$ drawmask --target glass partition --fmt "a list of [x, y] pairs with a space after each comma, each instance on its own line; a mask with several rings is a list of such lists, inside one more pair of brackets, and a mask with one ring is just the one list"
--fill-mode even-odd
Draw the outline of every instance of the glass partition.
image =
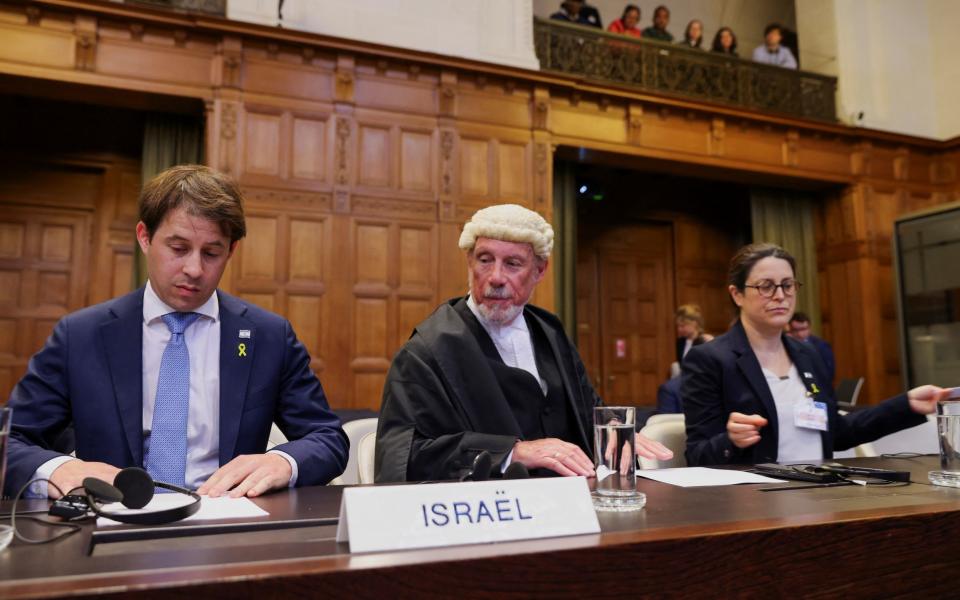
[[960, 386], [960, 205], [947, 205], [934, 211], [903, 217], [895, 222], [894, 257], [897, 279], [897, 294], [903, 373], [907, 387], [928, 383], [947, 387]]

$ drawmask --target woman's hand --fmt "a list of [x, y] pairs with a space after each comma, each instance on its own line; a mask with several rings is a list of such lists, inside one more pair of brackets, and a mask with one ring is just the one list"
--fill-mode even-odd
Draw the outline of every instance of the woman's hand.
[[760, 441], [761, 437], [759, 433], [759, 429], [768, 424], [768, 420], [757, 414], [747, 415], [738, 412], [734, 412], [729, 415], [726, 429], [730, 440], [737, 448], [746, 448], [755, 444]]
[[932, 385], [923, 385], [908, 391], [907, 395], [910, 407], [915, 412], [919, 414], [932, 414], [936, 412], [936, 406], [937, 402], [947, 399], [952, 392], [952, 388], [942, 388]]

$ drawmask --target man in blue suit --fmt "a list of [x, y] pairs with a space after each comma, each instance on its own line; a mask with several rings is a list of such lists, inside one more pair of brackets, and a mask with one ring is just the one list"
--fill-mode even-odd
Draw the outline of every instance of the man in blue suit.
[[[241, 193], [234, 181], [205, 167], [190, 165], [170, 168], [148, 183], [141, 194], [136, 235], [147, 261], [148, 284], [133, 293], [67, 315], [57, 325], [44, 347], [30, 361], [27, 373], [12, 392], [8, 405], [14, 409], [4, 494], [13, 495], [34, 478], [47, 479], [30, 485], [31, 495], [58, 497], [91, 476], [111, 482], [120, 468], [141, 465], [157, 480], [182, 485], [210, 495], [253, 496], [287, 486], [324, 484], [344, 471], [349, 444], [337, 417], [330, 410], [320, 383], [309, 367], [310, 357], [286, 320], [216, 289], [223, 272], [245, 231]], [[76, 458], [53, 451], [52, 444], [68, 426], [75, 428]], [[291, 441], [264, 453], [273, 421]]]
[[835, 379], [835, 360], [833, 351], [831, 345], [825, 340], [816, 336], [812, 332], [810, 318], [804, 313], [799, 311], [794, 313], [788, 325], [788, 335], [801, 342], [808, 343], [814, 348], [821, 358], [827, 371], [828, 381], [832, 383]]

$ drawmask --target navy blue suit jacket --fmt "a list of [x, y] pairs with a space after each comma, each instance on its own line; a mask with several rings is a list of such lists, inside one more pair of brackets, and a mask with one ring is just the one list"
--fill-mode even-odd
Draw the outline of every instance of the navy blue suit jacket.
[[812, 334], [809, 338], [809, 343], [812, 344], [819, 354], [826, 368], [826, 372], [831, 382], [833, 382], [835, 377], [835, 357], [831, 345], [826, 341]]
[[[3, 493], [14, 495], [43, 463], [61, 454], [51, 449], [56, 438], [71, 424], [75, 430], [77, 459], [105, 462], [118, 467], [143, 466], [142, 397], [142, 335], [144, 287], [127, 295], [73, 313], [60, 320], [43, 348], [30, 359], [27, 372], [14, 389], [8, 404], [14, 411], [8, 451], [8, 470]], [[325, 484], [345, 469], [349, 443], [335, 414], [330, 409], [319, 381], [310, 368], [310, 357], [287, 320], [217, 290], [221, 322], [219, 463], [225, 464], [240, 454], [264, 453], [274, 420], [290, 441], [276, 447], [296, 460], [298, 468], [297, 486]], [[249, 329], [251, 338], [245, 340], [245, 357], [238, 352], [238, 332]]]
[[[709, 343], [692, 348], [682, 363], [682, 393], [687, 435], [686, 459], [689, 466], [737, 463], [752, 464], [778, 461], [778, 422], [775, 403], [758, 360], [750, 346], [742, 325], [739, 321], [728, 332]], [[926, 416], [913, 413], [904, 393], [877, 405], [842, 417], [838, 412], [831, 382], [821, 359], [813, 347], [784, 335], [782, 339], [788, 353], [809, 391], [816, 387], [815, 399], [828, 403], [828, 430], [821, 435], [824, 459], [831, 458], [834, 450], [843, 450], [924, 422]], [[726, 431], [727, 420], [731, 412], [762, 415], [769, 423], [760, 430], [761, 441], [747, 448], [739, 449], [730, 441]]]

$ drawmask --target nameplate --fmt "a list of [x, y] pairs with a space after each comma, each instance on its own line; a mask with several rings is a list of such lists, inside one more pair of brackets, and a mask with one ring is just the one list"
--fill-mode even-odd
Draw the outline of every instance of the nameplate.
[[337, 542], [349, 542], [351, 552], [370, 552], [530, 539], [596, 533], [600, 531], [587, 483], [583, 477], [537, 479], [352, 487], [343, 490], [337, 536]]

